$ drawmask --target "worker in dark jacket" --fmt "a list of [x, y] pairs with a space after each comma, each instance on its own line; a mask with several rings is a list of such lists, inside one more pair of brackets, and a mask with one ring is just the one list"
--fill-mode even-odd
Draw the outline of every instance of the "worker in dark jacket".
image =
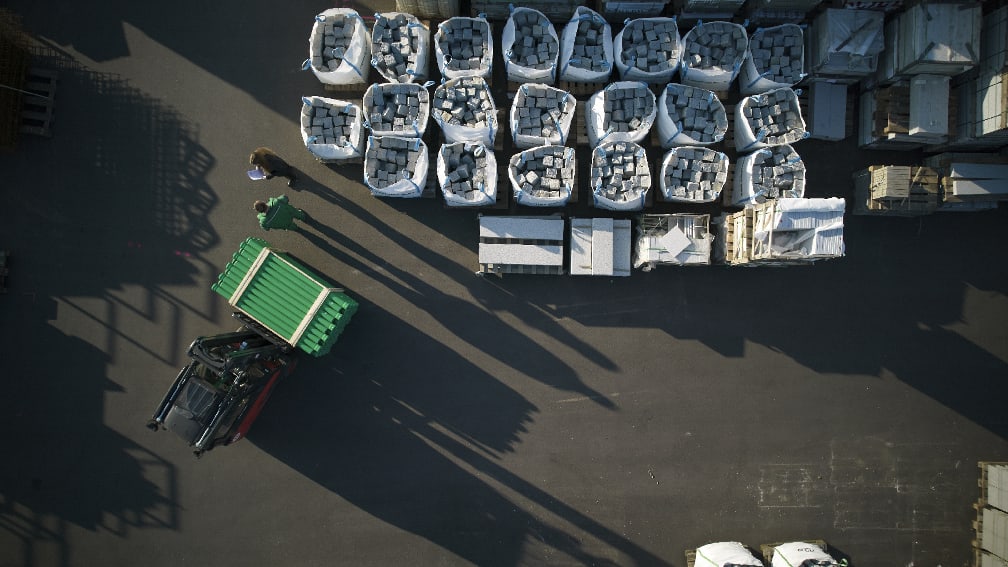
[[288, 186], [293, 188], [297, 178], [294, 168], [289, 165], [272, 150], [265, 147], [258, 147], [250, 156], [250, 164], [262, 170], [267, 179], [277, 176], [288, 178]]
[[307, 220], [307, 214], [303, 210], [296, 208], [289, 204], [288, 199], [284, 194], [280, 196], [271, 198], [266, 202], [258, 200], [254, 203], [254, 208], [257, 212], [260, 226], [267, 231], [271, 229], [299, 230], [293, 219]]

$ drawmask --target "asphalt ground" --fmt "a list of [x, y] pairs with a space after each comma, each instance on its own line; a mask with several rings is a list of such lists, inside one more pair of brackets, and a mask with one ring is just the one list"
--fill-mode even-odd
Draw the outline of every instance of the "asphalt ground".
[[[917, 219], [846, 217], [847, 257], [806, 267], [659, 269], [618, 279], [532, 276], [478, 277], [476, 214], [445, 209], [439, 200], [388, 201], [371, 197], [355, 167], [331, 168], [314, 161], [300, 143], [297, 122], [300, 95], [324, 93], [314, 76], [300, 70], [312, 18], [326, 3], [182, 2], [166, 7], [126, 2], [4, 2], [45, 45], [46, 65], [60, 69], [53, 138], [24, 137], [15, 153], [0, 154], [1, 248], [12, 250], [7, 294], [0, 297], [0, 435], [0, 566], [86, 565], [685, 565], [684, 550], [721, 539], [759, 544], [817, 537], [856, 566], [960, 566], [971, 562], [979, 460], [1007, 461], [1008, 254], [1003, 242], [1008, 210], [927, 216]], [[228, 306], [208, 287], [246, 236], [264, 236], [346, 287], [362, 306], [330, 356], [308, 360], [276, 392], [247, 440], [196, 459], [170, 432], [152, 433], [143, 426], [184, 361], [191, 339], [235, 328]], [[850, 138], [838, 144], [805, 140], [797, 147], [809, 168], [808, 196], [852, 196], [850, 172], [873, 163], [913, 163], [918, 154], [860, 152]], [[281, 193], [323, 223], [302, 233], [261, 233], [251, 201]], [[278, 180], [252, 183], [245, 175], [250, 149], [269, 144], [303, 173], [295, 192]], [[596, 215], [584, 201], [571, 213]]]

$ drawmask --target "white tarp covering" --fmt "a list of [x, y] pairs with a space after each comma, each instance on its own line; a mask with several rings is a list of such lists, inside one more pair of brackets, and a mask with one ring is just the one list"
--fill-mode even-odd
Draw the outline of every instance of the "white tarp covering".
[[[332, 8], [324, 11], [316, 16], [309, 39], [309, 57], [303, 64], [304, 69], [310, 69], [322, 83], [336, 85], [365, 83], [371, 57], [370, 34], [362, 19], [356, 11], [348, 8]], [[334, 21], [345, 24], [340, 28], [345, 31], [347, 22], [352, 22], [350, 37], [344, 37], [348, 32], [341, 32], [339, 39], [332, 33]], [[327, 62], [334, 60], [340, 61], [334, 70]]]
[[[343, 160], [361, 156], [363, 143], [362, 110], [353, 103], [341, 100], [312, 96], [314, 97], [302, 97], [301, 126], [302, 139], [308, 151], [321, 161], [326, 162]], [[328, 130], [331, 134], [334, 129], [345, 133], [338, 136], [325, 137], [324, 133]], [[324, 108], [326, 117], [316, 116]]]
[[771, 567], [841, 567], [836, 560], [816, 544], [804, 542], [790, 542], [774, 547], [771, 563]]
[[739, 542], [719, 542], [705, 545], [696, 549], [696, 567], [714, 567], [757, 566], [762, 567], [763, 563], [755, 557]]

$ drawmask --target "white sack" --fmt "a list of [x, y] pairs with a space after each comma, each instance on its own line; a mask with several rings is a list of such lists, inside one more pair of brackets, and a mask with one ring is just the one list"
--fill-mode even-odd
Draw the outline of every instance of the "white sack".
[[[665, 150], [677, 145], [709, 145], [722, 141], [727, 130], [727, 115], [724, 106], [714, 92], [709, 90], [675, 83], [669, 83], [658, 98], [656, 123], [661, 144]], [[684, 116], [687, 112], [685, 107], [677, 106], [674, 101], [688, 92], [702, 101], [706, 101], [706, 109], [691, 108], [690, 112], [704, 119], [715, 128], [709, 134], [686, 126]], [[670, 105], [678, 109], [674, 114], [670, 109]]]
[[[492, 69], [494, 43], [489, 23], [485, 17], [470, 18], [462, 17], [452, 17], [439, 24], [438, 29], [434, 36], [435, 59], [442, 76], [447, 79], [469, 76], [489, 77]], [[460, 69], [452, 64], [451, 55], [445, 51], [445, 45], [450, 39], [450, 31], [452, 23], [468, 19], [474, 28], [478, 28], [484, 31], [483, 53], [480, 58], [480, 65], [474, 69]]]
[[[425, 26], [413, 15], [400, 12], [375, 13], [376, 23], [371, 35], [372, 66], [388, 81], [401, 82], [423, 81], [427, 78], [428, 72], [431, 33], [429, 29]], [[384, 42], [377, 34], [379, 27], [377, 22], [381, 19], [392, 20], [399, 16], [403, 16], [407, 19], [406, 29], [409, 37], [416, 43], [415, 49], [412, 47], [408, 50], [416, 55], [414, 64], [406, 66], [405, 73], [399, 74], [384, 61], [380, 47]], [[394, 50], [399, 46], [389, 46]]]
[[[408, 198], [418, 198], [422, 195], [426, 182], [429, 166], [429, 158], [426, 144], [420, 138], [400, 138], [409, 142], [416, 151], [416, 160], [413, 174], [409, 175], [408, 171], [404, 169], [401, 173], [407, 175], [398, 181], [385, 187], [379, 187], [369, 176], [367, 166], [368, 157], [365, 159], [364, 180], [374, 196]], [[367, 152], [369, 156], [372, 148], [376, 142], [376, 137], [370, 135], [367, 145]]]
[[839, 567], [840, 565], [836, 560], [817, 545], [805, 542], [790, 542], [774, 547], [771, 563], [771, 567], [790, 567], [794, 566], [813, 567]]
[[[641, 18], [627, 21], [614, 40], [614, 62], [622, 80], [640, 80], [652, 83], [666, 83], [671, 81], [679, 65], [682, 52], [682, 41], [678, 29], [675, 18], [652, 17], [654, 18]], [[665, 53], [666, 57], [664, 69], [649, 71], [641, 68], [636, 65], [639, 54], [628, 55], [629, 51], [638, 45], [632, 37], [637, 26], [643, 25], [644, 21], [666, 26], [671, 31], [670, 36], [671, 49]], [[644, 50], [651, 54], [650, 48]]]
[[482, 110], [486, 115], [485, 124], [452, 124], [446, 121], [436, 106], [433, 111], [435, 121], [442, 130], [446, 141], [451, 142], [460, 142], [465, 141], [480, 142], [492, 148], [499, 128], [496, 109], [491, 91], [485, 80], [481, 77], [462, 77], [444, 82], [435, 89], [434, 104], [438, 101], [439, 93], [449, 92], [455, 88], [474, 88], [486, 94], [483, 104]]
[[[332, 8], [324, 11], [316, 16], [309, 39], [309, 57], [303, 64], [303, 69], [310, 69], [322, 83], [337, 85], [365, 83], [371, 57], [370, 42], [370, 33], [358, 13], [354, 10], [346, 8]], [[342, 62], [335, 70], [323, 70], [319, 65], [323, 60], [323, 51], [328, 48], [324, 45], [324, 29], [327, 21], [339, 16], [349, 17], [355, 21], [352, 38], [344, 50]]]
[[[559, 40], [553, 25], [540, 11], [529, 8], [513, 8], [503, 30], [501, 46], [508, 80], [519, 82], [544, 82], [551, 83], [555, 81], [559, 51]], [[545, 26], [548, 33], [547, 42], [551, 41], [553, 46], [551, 59], [547, 68], [537, 68], [524, 65], [514, 59], [514, 53], [516, 37], [515, 20], [516, 16], [527, 18], [527, 14], [532, 14], [539, 20], [540, 24]]]
[[[748, 36], [745, 28], [739, 24], [723, 21], [715, 21], [707, 23], [699, 22], [683, 37], [683, 50], [680, 69], [680, 83], [700, 87], [715, 91], [724, 91], [728, 89], [740, 70], [748, 48]], [[731, 48], [721, 48], [721, 57], [715, 57], [711, 45], [715, 38], [726, 38], [730, 38]], [[711, 51], [710, 57], [701, 55], [705, 48]]]
[[[422, 84], [394, 83], [375, 83], [368, 87], [362, 99], [362, 105], [364, 113], [364, 126], [371, 130], [371, 136], [392, 136], [421, 138], [425, 133], [430, 114], [430, 97], [428, 89], [434, 82], [429, 82]], [[404, 125], [402, 129], [389, 128], [378, 123], [371, 118], [375, 108], [375, 100], [380, 97], [384, 99], [388, 94], [398, 92], [411, 96], [416, 96], [419, 100], [418, 115], [409, 123]]]
[[[779, 88], [792, 87], [803, 79], [806, 75], [804, 71], [804, 35], [801, 27], [795, 24], [783, 24], [778, 26], [757, 29], [750, 38], [749, 47], [739, 74], [739, 87], [741, 95], [751, 95]], [[797, 37], [797, 44], [790, 49], [783, 49], [788, 53], [789, 65], [778, 62], [778, 73], [774, 72], [773, 58], [769, 67], [764, 64], [756, 64], [761, 59], [756, 52], [763, 50], [771, 50], [771, 57], [780, 58], [772, 45], [774, 38], [782, 36]], [[790, 68], [795, 72], [784, 72]], [[799, 57], [794, 57], [796, 50]]]
[[[746, 152], [766, 147], [793, 143], [809, 136], [801, 111], [797, 95], [793, 89], [783, 88], [743, 98], [735, 107], [735, 143], [737, 151]], [[766, 125], [754, 129], [754, 121], [745, 114], [755, 107], [764, 107], [773, 103], [789, 113], [794, 119], [794, 123], [778, 122], [772, 127]], [[774, 133], [774, 129], [779, 131]]]
[[[493, 205], [496, 201], [498, 177], [496, 159], [492, 150], [481, 143], [467, 142], [459, 142], [452, 144], [444, 144], [438, 154], [436, 169], [438, 180], [447, 206], [486, 206]], [[470, 199], [449, 190], [449, 173], [445, 155], [449, 146], [463, 146], [468, 152], [477, 147], [483, 148], [486, 164], [483, 172], [484, 178], [480, 190], [472, 192]]]
[[[560, 80], [576, 82], [596, 82], [607, 81], [611, 73], [614, 59], [612, 32], [610, 24], [596, 12], [587, 7], [581, 6], [576, 9], [572, 18], [565, 26], [561, 35], [559, 53]], [[578, 57], [572, 57], [580, 23], [585, 20], [603, 24], [602, 37], [602, 46], [605, 70], [593, 70], [586, 68]]]
[[[324, 162], [344, 160], [361, 156], [363, 148], [363, 133], [362, 110], [352, 103], [341, 100], [319, 97], [302, 97], [303, 102], [301, 116], [301, 134], [307, 150], [320, 160]], [[343, 116], [350, 119], [351, 133], [343, 143], [326, 143], [323, 137], [313, 134], [312, 129], [312, 108], [322, 106], [339, 112]], [[354, 110], [353, 117], [348, 113], [350, 109]]]
[[721, 542], [708, 544], [696, 549], [696, 566], [710, 567], [757, 566], [762, 567], [763, 563], [755, 557], [739, 542]]
[[[623, 141], [638, 142], [646, 137], [656, 117], [656, 101], [654, 95], [645, 83], [632, 81], [618, 81], [607, 86], [590, 97], [585, 108], [585, 119], [588, 138], [591, 146], [596, 146], [602, 141]], [[641, 122], [639, 126], [629, 131], [619, 132], [605, 126], [606, 115], [605, 102], [608, 94], [615, 89], [630, 89], [643, 88], [646, 93], [643, 98], [650, 97], [650, 111], [642, 116], [636, 116]]]
[[[519, 148], [529, 148], [544, 145], [565, 145], [569, 137], [570, 129], [576, 110], [577, 101], [574, 96], [567, 92], [547, 85], [535, 83], [527, 83], [522, 85], [516, 93], [510, 110], [509, 123], [515, 145]], [[555, 92], [560, 101], [561, 117], [553, 123], [557, 131], [548, 137], [540, 135], [531, 135], [520, 132], [520, 110], [523, 106], [530, 87], [534, 90], [543, 89]]]

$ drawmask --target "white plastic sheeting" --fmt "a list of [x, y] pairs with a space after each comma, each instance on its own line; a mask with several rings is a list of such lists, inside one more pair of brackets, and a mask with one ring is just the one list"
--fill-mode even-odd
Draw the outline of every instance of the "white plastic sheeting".
[[804, 542], [792, 542], [779, 545], [773, 548], [773, 554], [771, 560], [771, 567], [793, 567], [797, 566], [808, 567], [840, 567], [841, 564], [816, 544]]
[[[371, 56], [370, 34], [362, 19], [356, 11], [348, 8], [332, 8], [324, 11], [316, 16], [309, 39], [309, 58], [303, 63], [303, 68], [311, 69], [321, 83], [337, 85], [365, 83]], [[326, 45], [327, 25], [335, 21], [353, 21], [352, 34], [348, 41], [329, 41], [334, 45]], [[323, 68], [323, 63], [337, 58], [341, 61], [335, 69]], [[343, 42], [346, 45], [336, 45]]]
[[[565, 26], [561, 35], [559, 53], [560, 80], [578, 82], [596, 82], [608, 80], [611, 73], [614, 58], [612, 30], [610, 25], [601, 15], [587, 7], [581, 6], [576, 9], [571, 19]], [[585, 53], [575, 54], [576, 48]], [[593, 53], [587, 53], [590, 48]]]
[[866, 76], [877, 70], [878, 56], [883, 50], [883, 23], [885, 14], [880, 11], [829, 8], [820, 14], [813, 22], [810, 34], [809, 51], [806, 55], [809, 70], [814, 75], [834, 75], [856, 77]]
[[754, 556], [739, 542], [719, 542], [705, 545], [696, 549], [696, 565], [706, 567], [763, 566], [762, 562]]
[[709, 265], [711, 260], [711, 247], [713, 237], [709, 230], [709, 215], [680, 214], [642, 215], [637, 225], [637, 237], [635, 243], [634, 267], [649, 271], [656, 265]]
[[842, 198], [816, 198], [808, 199], [782, 198], [755, 206], [753, 226], [753, 260], [810, 260], [844, 256], [843, 234], [845, 202]]
[[[356, 105], [347, 101], [314, 96], [302, 98], [301, 123], [302, 139], [308, 151], [321, 161], [330, 162], [354, 158], [362, 155], [363, 137], [362, 110]], [[345, 134], [340, 136], [326, 137], [324, 133], [326, 128], [343, 130]], [[324, 109], [326, 117], [317, 117], [318, 109]], [[320, 120], [322, 124], [316, 126], [315, 122]]]

